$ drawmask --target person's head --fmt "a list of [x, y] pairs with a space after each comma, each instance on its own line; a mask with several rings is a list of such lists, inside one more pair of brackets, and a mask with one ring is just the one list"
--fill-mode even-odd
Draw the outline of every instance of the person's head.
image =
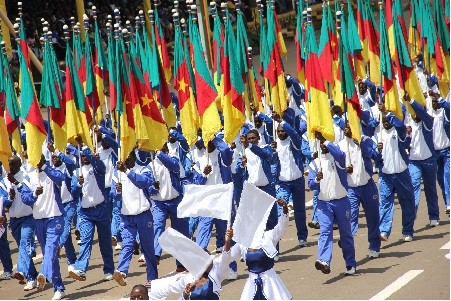
[[359, 93], [362, 95], [366, 93], [367, 91], [367, 87], [363, 82], [359, 82], [358, 86], [359, 90]]
[[322, 154], [326, 154], [330, 152], [329, 151], [326, 146], [326, 145], [322, 143], [320, 144], [321, 152]]
[[110, 114], [108, 113], [105, 114], [105, 119], [109, 119], [110, 118]]
[[435, 95], [432, 95], [431, 98], [432, 107], [434, 110], [438, 110], [440, 107], [438, 99]]
[[21, 161], [19, 157], [14, 155], [15, 156], [10, 157], [9, 160], [9, 164], [10, 172], [13, 174], [15, 174], [19, 172], [22, 165]]
[[168, 141], [171, 143], [175, 143], [176, 141], [175, 137], [171, 135], [172, 130], [173, 131], [176, 131], [177, 133], [177, 128], [173, 127], [172, 126], [169, 130]]
[[86, 156], [82, 151], [81, 154], [81, 160], [84, 165], [90, 165], [90, 162]]
[[388, 130], [392, 128], [392, 126], [388, 121], [385, 114], [382, 117], [382, 121], [384, 129]]
[[130, 300], [149, 300], [148, 291], [147, 287], [143, 285], [139, 284], [133, 287], [130, 294]]
[[247, 140], [250, 144], [254, 144], [257, 145], [260, 139], [260, 136], [257, 130], [255, 129], [251, 129], [247, 134], [246, 136]]
[[343, 112], [340, 106], [336, 106], [336, 105], [332, 107], [332, 111], [334, 115], [336, 115], [340, 117], [342, 117], [343, 113]]
[[208, 153], [212, 153], [216, 148], [216, 147], [212, 141], [209, 141], [207, 145], [207, 149]]
[[135, 150], [132, 150], [128, 157], [125, 161], [125, 164], [128, 169], [132, 169], [135, 165], [136, 159], [136, 155]]
[[286, 140], [288, 137], [288, 135], [284, 130], [281, 124], [279, 124], [277, 128], [277, 134], [279, 139], [282, 140]]
[[52, 157], [52, 162], [55, 167], [58, 167], [62, 165], [63, 163], [57, 155], [53, 154]]
[[261, 127], [263, 124], [262, 120], [257, 116], [254, 117], [254, 122], [255, 126], [257, 129], [261, 128]]

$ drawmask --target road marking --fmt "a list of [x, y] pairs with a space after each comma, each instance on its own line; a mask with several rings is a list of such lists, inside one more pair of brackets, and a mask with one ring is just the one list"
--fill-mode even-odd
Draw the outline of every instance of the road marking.
[[[41, 254], [39, 254], [33, 258], [33, 260], [34, 262], [44, 257], [43, 256], [42, 254]], [[17, 268], [17, 264], [13, 265], [13, 272], [14, 274], [14, 270], [18, 269]], [[3, 273], [3, 271], [0, 272], [1, 273]]]
[[424, 271], [425, 270], [410, 270], [402, 276], [400, 277], [388, 286], [383, 290], [369, 300], [385, 300], [412, 280]]
[[440, 249], [449, 250], [450, 250], [450, 242], [447, 242], [447, 243], [440, 248]]

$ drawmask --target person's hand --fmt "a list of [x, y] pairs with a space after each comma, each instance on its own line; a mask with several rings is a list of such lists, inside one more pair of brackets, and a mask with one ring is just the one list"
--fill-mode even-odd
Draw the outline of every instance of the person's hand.
[[236, 147], [236, 144], [237, 143], [233, 142], [230, 144], [230, 147], [233, 151]]
[[325, 142], [326, 140], [323, 136], [321, 132], [315, 132], [315, 138], [319, 140], [321, 144]]
[[317, 151], [313, 153], [312, 156], [314, 159], [318, 158], [318, 151]]
[[37, 164], [37, 168], [38, 170], [42, 170], [42, 167], [45, 165], [46, 161], [44, 155], [42, 155], [41, 158], [40, 162]]
[[246, 166], [247, 162], [247, 157], [246, 156], [242, 156], [242, 163], [241, 164], [243, 167]]
[[429, 74], [427, 68], [424, 68], [423, 70], [423, 74], [426, 75], [428, 75]]
[[27, 157], [27, 152], [26, 151], [22, 151], [21, 154], [23, 158], [27, 158], [28, 156]]
[[278, 142], [274, 141], [272, 143], [271, 141], [271, 146], [274, 152], [275, 150], [276, 152], [277, 147], [277, 143]]
[[213, 168], [209, 165], [207, 165], [206, 167], [205, 165], [204, 171], [203, 171], [205, 175], [207, 175], [211, 173], [212, 169]]
[[75, 141], [79, 144], [77, 145], [82, 146], [83, 145], [83, 141], [81, 136], [79, 134], [75, 139]]
[[353, 165], [346, 167], [346, 173], [352, 174], [353, 172]]
[[81, 186], [84, 184], [84, 177], [83, 176], [79, 176], [78, 184]]
[[185, 288], [184, 292], [183, 293], [183, 297], [186, 301], [187, 300], [189, 299], [189, 295], [193, 290], [194, 292], [195, 286], [195, 284], [193, 283], [188, 283]]
[[250, 108], [254, 115], [257, 115], [258, 113], [258, 112], [255, 106], [251, 104], [250, 107]]
[[9, 198], [10, 200], [14, 200], [16, 195], [15, 189], [11, 188], [9, 192]]
[[377, 148], [379, 152], [382, 152], [383, 148], [383, 144], [384, 143], [380, 142], [377, 144]]
[[126, 167], [124, 162], [122, 161], [118, 161], [117, 164], [117, 169], [120, 171], [125, 173], [127, 171], [127, 167]]
[[410, 125], [406, 127], [408, 136], [411, 136], [412, 132], [412, 128]]
[[226, 243], [231, 241], [233, 236], [233, 230], [231, 226], [230, 225], [229, 229], [226, 230], [225, 237], [225, 241]]
[[362, 77], [361, 79], [358, 75], [355, 80], [358, 84], [359, 83], [362, 81]]
[[53, 144], [54, 143], [48, 142], [47, 144], [47, 148], [49, 151], [49, 152], [53, 153], [55, 152], [55, 148]]
[[245, 135], [240, 135], [240, 140], [241, 144], [245, 147], [248, 147], [249, 145], [249, 143], [246, 138]]
[[281, 206], [283, 210], [284, 215], [285, 214], [288, 214], [288, 205], [286, 201], [280, 198], [276, 200], [277, 204]]
[[7, 179], [11, 182], [10, 183], [17, 185], [20, 183], [17, 181], [12, 173], [8, 173], [7, 175]]
[[410, 103], [411, 99], [409, 93], [406, 91], [403, 97], [405, 99], [403, 100]]
[[344, 129], [344, 133], [346, 137], [351, 138], [352, 138], [352, 133], [350, 128], [349, 127], [345, 127]]
[[116, 191], [118, 194], [122, 193], [122, 183], [116, 183]]
[[191, 168], [193, 168], [196, 164], [196, 162], [191, 162]]
[[274, 120], [279, 123], [281, 123], [282, 119], [278, 113], [274, 112], [272, 114], [273, 121]]
[[380, 103], [379, 106], [380, 113], [381, 112], [385, 114], [386, 112], [385, 104], [384, 103]]
[[320, 171], [318, 171], [316, 175], [316, 181], [318, 182], [322, 180], [323, 178], [323, 173]]
[[160, 182], [159, 181], [155, 181], [154, 184], [154, 188], [157, 190], [161, 189], [160, 188]]
[[42, 194], [43, 192], [43, 187], [38, 187], [35, 191], [36, 196], [38, 196]]

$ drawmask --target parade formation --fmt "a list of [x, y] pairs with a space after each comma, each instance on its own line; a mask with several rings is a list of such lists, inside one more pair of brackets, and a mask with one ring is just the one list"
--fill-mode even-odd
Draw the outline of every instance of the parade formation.
[[[50, 23], [42, 19], [43, 65], [28, 48], [22, 16], [22, 2], [18, 2], [18, 17], [13, 25], [2, 11], [3, 33], [0, 84], [0, 258], [3, 268], [0, 286], [15, 278], [26, 292], [53, 285], [55, 301], [70, 294], [62, 280], [67, 273], [73, 280], [91, 282], [90, 259], [98, 244], [103, 264], [103, 280], [126, 287], [134, 254], [146, 267], [139, 285], [134, 285], [129, 299], [163, 299], [176, 296], [182, 299], [219, 300], [223, 281], [238, 279], [238, 265], [246, 265], [248, 275], [241, 294], [241, 300], [288, 300], [293, 298], [277, 268], [289, 224], [294, 224], [298, 249], [309, 248], [309, 228], [319, 230], [316, 259], [307, 261], [320, 273], [330, 274], [332, 269], [341, 269], [346, 277], [360, 273], [355, 250], [365, 250], [368, 259], [378, 260], [383, 242], [397, 240], [407, 244], [415, 239], [417, 214], [423, 189], [425, 195], [429, 227], [440, 227], [441, 217], [450, 214], [450, 34], [449, 1], [410, 0], [410, 17], [405, 21], [402, 0], [381, 0], [373, 5], [369, 0], [322, 2], [321, 32], [317, 40], [308, 1], [296, 1], [295, 26], [296, 75], [287, 74], [284, 64], [295, 64], [282, 58], [288, 55], [274, 1], [250, 1], [254, 28], [246, 22], [240, 2], [172, 1], [173, 48], [165, 42], [158, 2], [143, 1], [135, 20], [124, 20], [119, 9], [113, 8], [106, 21], [107, 39], [102, 40], [95, 2], [85, 15], [84, 2], [76, 0], [78, 18], [63, 26], [66, 53], [63, 64], [57, 60]], [[355, 244], [361, 205], [364, 211], [368, 245]], [[396, 196], [402, 212], [402, 236], [392, 235]], [[15, 38], [19, 70], [18, 79], [11, 73], [10, 34]], [[176, 272], [167, 278], [159, 273], [159, 264], [171, 261]], [[306, 210], [306, 190], [313, 191], [313, 219], [308, 220]], [[42, 69], [40, 89], [35, 89], [31, 63]], [[250, 44], [249, 29], [259, 34], [259, 45]], [[11, 250], [14, 243], [19, 250], [13, 270]], [[41, 249], [42, 263], [38, 271], [33, 259]], [[341, 248], [343, 259], [332, 259], [333, 248]], [[251, 45], [258, 49], [259, 58], [253, 61]], [[338, 228], [338, 245], [332, 240]], [[173, 255], [171, 259], [163, 258], [163, 252]], [[64, 253], [68, 262], [58, 260]], [[215, 240], [216, 250], [208, 250]], [[114, 250], [120, 251], [115, 261]]]

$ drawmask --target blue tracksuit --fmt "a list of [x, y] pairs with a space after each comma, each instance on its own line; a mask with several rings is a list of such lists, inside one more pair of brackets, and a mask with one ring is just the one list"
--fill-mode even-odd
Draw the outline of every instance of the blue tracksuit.
[[[380, 232], [389, 236], [391, 232], [394, 208], [394, 193], [397, 192], [402, 211], [402, 223], [403, 227], [402, 231], [403, 235], [413, 236], [413, 228], [415, 217], [415, 201], [412, 183], [409, 171], [407, 168], [409, 160], [405, 148], [405, 141], [407, 132], [406, 127], [402, 121], [395, 117], [392, 113], [387, 113], [387, 121], [395, 127], [389, 130], [382, 129], [382, 137], [387, 136], [382, 154], [387, 154], [380, 160], [376, 160], [376, 166], [380, 168], [379, 180], [380, 200], [379, 213], [380, 211]], [[407, 167], [401, 171], [401, 169], [387, 172], [387, 169], [393, 167], [387, 165], [387, 160], [392, 160], [398, 151], [401, 158], [392, 164], [398, 165], [403, 164]], [[395, 144], [387, 150], [387, 144]]]
[[[330, 142], [325, 145], [330, 153], [323, 155], [321, 153], [319, 158], [309, 164], [309, 169], [308, 184], [310, 189], [315, 190], [319, 190], [318, 203], [318, 219], [320, 226], [320, 235], [318, 245], [318, 259], [330, 265], [332, 257], [333, 241], [333, 225], [335, 221], [338, 225], [342, 247], [342, 252], [347, 266], [356, 267], [354, 241], [352, 233], [350, 219], [351, 205], [347, 195], [348, 186], [345, 165], [345, 155], [336, 144]], [[321, 158], [321, 166], [324, 177], [321, 181], [317, 182], [316, 177], [319, 167], [317, 163]], [[327, 173], [336, 173], [335, 178], [336, 182], [327, 182], [328, 177]]]
[[[281, 124], [283, 129], [288, 135], [290, 140], [289, 145], [289, 151], [292, 155], [296, 166], [300, 172], [300, 177], [286, 181], [281, 180], [281, 162], [277, 168], [276, 192], [277, 198], [281, 198], [288, 202], [291, 195], [293, 203], [294, 216], [297, 232], [297, 236], [298, 240], [307, 240], [308, 232], [306, 224], [305, 195], [305, 183], [303, 174], [304, 170], [302, 158], [301, 147], [302, 146], [301, 137], [298, 131], [294, 130], [287, 122], [283, 121]], [[281, 141], [278, 141], [277, 151], [278, 153], [279, 162], [288, 159], [281, 157], [280, 151], [281, 145]], [[305, 125], [301, 130], [302, 134], [306, 131], [306, 123], [301, 119], [301, 124]]]
[[[59, 245], [59, 241], [64, 229], [63, 207], [60, 188], [65, 178], [64, 174], [58, 170], [45, 165], [42, 169], [46, 176], [44, 190], [52, 187], [54, 191], [54, 200], [49, 199], [37, 204], [39, 197], [35, 197], [33, 182], [30, 178], [30, 174], [26, 176], [24, 183], [19, 185], [18, 190], [20, 192], [23, 203], [33, 208], [33, 216], [35, 220], [36, 230], [36, 234], [42, 250], [43, 256], [43, 261], [40, 273], [53, 283], [54, 291], [64, 291], [65, 289], [61, 276], [59, 262], [57, 254]], [[56, 202], [57, 207], [52, 210], [45, 210], [48, 205], [51, 201]], [[49, 212], [47, 217], [40, 216], [41, 211], [45, 213]], [[57, 214], [59, 210], [59, 216]]]
[[[178, 158], [167, 155], [160, 151], [157, 155], [157, 159], [161, 162], [162, 168], [167, 170], [170, 174], [169, 178], [162, 178], [158, 177], [158, 171], [153, 170], [153, 174], [156, 180], [160, 182], [160, 190], [156, 193], [161, 193], [164, 187], [167, 191], [172, 188], [176, 193], [178, 195], [170, 199], [157, 200], [153, 196], [152, 210], [154, 221], [154, 242], [155, 256], [160, 257], [162, 252], [162, 249], [158, 241], [158, 239], [165, 229], [167, 216], [170, 215], [171, 223], [172, 228], [173, 228], [187, 237], [189, 236], [188, 218], [177, 218], [177, 208], [182, 199], [182, 189], [179, 176], [180, 169], [179, 160]], [[177, 260], [176, 265], [181, 265]], [[153, 164], [157, 165], [158, 161]]]
[[[105, 274], [112, 274], [114, 271], [113, 252], [111, 242], [111, 220], [108, 205], [106, 201], [108, 197], [105, 191], [105, 174], [106, 168], [104, 163], [93, 155], [90, 149], [85, 146], [82, 151], [91, 164], [80, 167], [82, 168], [78, 170], [78, 175], [82, 174], [82, 170], [89, 170], [88, 175], [83, 174], [85, 180], [83, 187], [79, 185], [77, 176], [72, 178], [72, 194], [74, 198], [80, 200], [81, 204], [78, 214], [78, 222], [81, 235], [81, 241], [78, 259], [75, 264], [74, 269], [86, 272], [88, 267], [92, 249], [95, 226], [97, 226], [99, 245], [104, 264], [103, 270]], [[92, 205], [92, 201], [87, 201], [83, 204], [84, 198], [88, 199], [93, 197], [94, 189], [99, 190], [101, 194], [96, 197], [104, 200], [94, 199], [96, 205]], [[92, 180], [94, 183], [87, 183]], [[91, 178], [88, 180], [88, 176]]]
[[[5, 232], [0, 238], [0, 260], [2, 263], [4, 272], [12, 273], [13, 266], [11, 256], [11, 254], [7, 237], [7, 224], [6, 217], [4, 212], [0, 212], [5, 218], [5, 221], [3, 225]], [[0, 177], [0, 198], [3, 198], [5, 208], [9, 199], [8, 193], [4, 182], [2, 178]], [[18, 269], [18, 271], [23, 272], [26, 276], [26, 273]], [[0, 165], [0, 174], [1, 176], [1, 167]], [[20, 249], [20, 245], [18, 242], [19, 247]]]
[[[450, 146], [443, 148], [442, 147], [436, 147], [435, 152], [437, 163], [437, 180], [442, 192], [442, 193], [446, 208], [450, 206]], [[439, 125], [443, 127], [446, 137], [443, 138], [449, 141], [450, 137], [450, 103], [444, 99], [442, 97], [439, 101], [440, 108], [443, 108], [442, 112], [438, 114], [434, 114], [434, 135], [441, 135], [444, 133], [437, 133]]]
[[[424, 188], [425, 191], [429, 218], [431, 220], [439, 220], [439, 212], [437, 191], [436, 187], [437, 165], [433, 140], [433, 118], [426, 111], [423, 107], [413, 100], [411, 104], [416, 114], [421, 120], [421, 127], [414, 131], [418, 133], [412, 133], [412, 135], [417, 134], [420, 139], [423, 138], [426, 144], [426, 148], [423, 144], [419, 145], [412, 145], [411, 142], [412, 138], [407, 136], [406, 143], [406, 147], [410, 146], [411, 149], [410, 154], [409, 170], [412, 180], [412, 184], [414, 189], [415, 199], [415, 207], [417, 212], [419, 206], [421, 191], [421, 178], [423, 178]], [[422, 160], [417, 159], [419, 151], [420, 153], [430, 152], [430, 156]]]
[[192, 161], [189, 155], [190, 148], [186, 139], [182, 134], [175, 130], [171, 129], [169, 134], [179, 143], [178, 152], [180, 162], [182, 170], [181, 171], [181, 176], [180, 180], [183, 188], [185, 184], [191, 183], [193, 175], [192, 173], [191, 166]]
[[[149, 168], [136, 165], [136, 169], [128, 171], [126, 175], [122, 172], [122, 177], [127, 177], [129, 182], [142, 191], [146, 201], [144, 204], [140, 204], [140, 208], [134, 212], [124, 212], [121, 214], [123, 247], [120, 253], [118, 266], [118, 270], [128, 275], [129, 267], [133, 253], [134, 243], [137, 234], [140, 233], [140, 245], [146, 261], [146, 266], [147, 280], [153, 280], [158, 278], [157, 265], [154, 248], [153, 217], [150, 208], [150, 195], [157, 193], [153, 186], [155, 181], [152, 172]], [[119, 179], [117, 170], [113, 179], [111, 192], [112, 198], [119, 202], [123, 202], [123, 193], [118, 194], [116, 190], [116, 182]], [[139, 194], [136, 188], [132, 193]], [[123, 184], [122, 188], [127, 189]], [[121, 179], [123, 183], [125, 179]]]

